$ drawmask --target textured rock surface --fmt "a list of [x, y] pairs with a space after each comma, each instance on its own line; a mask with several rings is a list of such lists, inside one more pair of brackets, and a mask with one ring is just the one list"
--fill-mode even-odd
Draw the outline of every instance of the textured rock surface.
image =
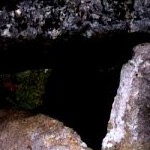
[[34, 116], [25, 112], [18, 111], [12, 110], [0, 110], [0, 149], [3, 150], [34, 150], [91, 150], [85, 145], [87, 144], [83, 143], [77, 133], [67, 127], [64, 126], [63, 123], [48, 117], [41, 114], [36, 115]]
[[99, 34], [101, 35], [109, 32], [110, 31], [125, 31], [127, 32], [144, 31], [148, 32], [150, 24], [149, 25], [150, 14], [149, 16], [150, 7], [150, 2], [146, 0], [138, 0], [134, 1], [130, 0], [121, 1], [117, 0], [113, 1], [107, 0], [70, 0], [53, 0], [55, 1], [47, 0], [43, 1], [37, 0], [32, 1], [32, 0], [17, 0], [13, 1], [6, 1], [5, 3], [1, 2], [0, 13], [0, 36], [6, 40], [6, 38], [17, 39], [21, 40], [24, 39], [34, 39], [37, 37], [55, 39], [60, 36], [67, 33], [71, 35], [77, 32], [84, 36], [89, 37]]
[[42, 36], [54, 39], [64, 33], [69, 32], [69, 34], [73, 34], [75, 32], [80, 32], [84, 35], [88, 37], [92, 36], [95, 33], [101, 33], [110, 30], [127, 30], [126, 18], [130, 18], [130, 14], [133, 5], [131, 1], [127, 0], [123, 3], [123, 2], [116, 1], [112, 2], [111, 1], [89, 0], [74, 0], [70, 1], [66, 0], [56, 0], [52, 1], [48, 0], [44, 1], [36, 0], [34, 2], [30, 0], [24, 0], [16, 3], [14, 8], [8, 10], [7, 7], [8, 4], [6, 4], [6, 7], [2, 7], [0, 13], [0, 32], [2, 37], [30, 39], [33, 39], [39, 35]]
[[148, 32], [149, 34], [150, 30], [149, 31], [150, 24], [150, 1], [146, 0], [135, 0], [134, 3], [134, 7], [133, 18], [131, 19], [130, 26], [131, 32]]
[[117, 92], [117, 96], [115, 98], [112, 109], [108, 127], [108, 132], [106, 136], [103, 141], [103, 150], [149, 150], [150, 148], [150, 98], [149, 100], [150, 94], [150, 44], [141, 44], [134, 48], [134, 52], [135, 54], [132, 60], [130, 60], [127, 64], [123, 66], [121, 73], [121, 79], [119, 88]]

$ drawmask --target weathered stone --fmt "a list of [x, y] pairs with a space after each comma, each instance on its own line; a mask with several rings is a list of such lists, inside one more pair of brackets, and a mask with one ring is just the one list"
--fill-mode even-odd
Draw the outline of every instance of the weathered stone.
[[72, 36], [78, 34], [82, 37], [90, 38], [95, 36], [102, 37], [108, 34], [118, 32], [124, 32], [128, 33], [139, 32], [145, 32], [149, 33], [150, 23], [150, 7], [149, 9], [150, 2], [146, 0], [138, 0], [134, 1], [130, 0], [121, 1], [117, 0], [112, 1], [108, 0], [70, 0], [54, 0], [56, 1], [47, 0], [43, 1], [39, 0], [16, 0], [9, 2], [11, 1], [0, 2], [0, 38], [1, 36], [0, 44], [0, 50], [8, 49], [8, 47], [14, 44], [26, 41], [37, 39], [44, 39], [40, 42], [50, 43], [49, 44], [57, 39], [64, 39], [64, 35], [68, 40]]
[[130, 26], [131, 32], [147, 32], [149, 33], [150, 32], [149, 28], [150, 30], [150, 22], [149, 24], [150, 20], [150, 1], [146, 0], [135, 0], [134, 3], [134, 8], [133, 17], [130, 23]]
[[126, 65], [123, 66], [121, 73], [120, 85], [116, 96], [113, 104], [110, 118], [108, 128], [108, 132], [106, 136], [103, 141], [103, 150], [150, 150], [150, 98], [149, 100], [150, 94], [150, 44], [145, 43], [147, 44], [141, 44], [134, 48], [134, 54], [135, 52], [133, 59], [129, 61]]
[[149, 28], [150, 26], [149, 22], [150, 16], [150, 10], [149, 8], [150, 2], [146, 0], [138, 0], [134, 1], [130, 0], [121, 1], [117, 0], [113, 1], [107, 0], [81, 0], [83, 1], [75, 0], [70, 1], [66, 0], [57, 0], [53, 1], [45, 0], [47, 1], [34, 0], [34, 2], [30, 0], [19, 0], [15, 1], [11, 1], [11, 6], [9, 1], [5, 3], [1, 2], [0, 13], [0, 36], [6, 40], [11, 39], [17, 39], [21, 40], [26, 39], [34, 39], [38, 37], [45, 37], [49, 39], [55, 39], [67, 33], [71, 35], [77, 32], [84, 36], [89, 37], [99, 34], [105, 34], [110, 32], [108, 31], [119, 31], [134, 32], [138, 31], [140, 32], [144, 31], [149, 32]]
[[45, 93], [45, 86], [47, 82], [47, 80], [50, 74], [50, 69], [41, 69], [37, 70], [27, 70], [23, 72], [8, 74], [1, 74], [0, 77], [0, 95], [3, 100], [2, 102], [1, 100], [1, 107], [4, 107], [5, 105], [19, 109], [21, 108], [22, 109], [30, 110], [38, 107], [42, 105], [43, 103], [43, 99], [42, 97]]
[[113, 1], [105, 0], [106, 1], [100, 0], [84, 0], [80, 1], [78, 0], [74, 0], [70, 1], [66, 0], [58, 1], [60, 0], [52, 1], [42, 1], [36, 0], [33, 2], [30, 0], [25, 0], [23, 1], [17, 1], [11, 9], [8, 9], [9, 4], [2, 5], [0, 13], [0, 33], [1, 37], [4, 37], [16, 39], [33, 39], [40, 36], [54, 39], [66, 33], [72, 34], [78, 32], [87, 37], [90, 37], [98, 33], [102, 34], [109, 31], [114, 31], [116, 30], [121, 31], [123, 30], [128, 31], [129, 27], [130, 27], [129, 22], [133, 17], [134, 4], [131, 0], [127, 0], [123, 2], [117, 0]]
[[91, 149], [87, 147], [85, 143], [81, 141], [80, 137], [73, 130], [66, 127], [60, 122], [47, 116], [41, 114], [35, 115], [34, 116], [26, 112], [11, 110], [0, 110], [0, 149], [3, 150], [34, 150], [91, 150]]

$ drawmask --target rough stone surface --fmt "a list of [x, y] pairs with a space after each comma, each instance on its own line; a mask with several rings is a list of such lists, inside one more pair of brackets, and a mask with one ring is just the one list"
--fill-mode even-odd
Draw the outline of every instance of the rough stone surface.
[[47, 116], [40, 114], [34, 116], [26, 112], [11, 110], [0, 110], [0, 149], [3, 150], [56, 150], [90, 150], [92, 149], [88, 148], [84, 142], [83, 143], [77, 133], [67, 127], [66, 127], [60, 122]]
[[149, 100], [150, 94], [150, 44], [145, 43], [145, 44], [138, 45], [138, 46], [134, 48], [134, 52], [135, 54], [132, 60], [131, 60], [126, 64], [123, 67], [121, 73], [120, 85], [116, 96], [113, 104], [110, 118], [108, 128], [108, 132], [106, 136], [103, 141], [103, 146], [102, 150], [150, 150], [150, 98]]
[[135, 0], [134, 3], [134, 7], [133, 18], [131, 19], [130, 26], [131, 32], [147, 32], [149, 33], [150, 32], [149, 28], [150, 30], [150, 1], [146, 0]]
[[72, 34], [75, 32], [81, 32], [84, 36], [90, 37], [96, 33], [101, 33], [110, 30], [127, 30], [128, 26], [126, 20], [128, 18], [130, 18], [130, 12], [132, 11], [132, 7], [129, 5], [133, 5], [131, 1], [127, 0], [123, 2], [116, 1], [112, 2], [108, 0], [104, 1], [96, 0], [71, 0], [73, 1], [65, 0], [56, 0], [52, 1], [48, 0], [44, 1], [37, 0], [31, 1], [33, 0], [26, 0], [16, 3], [14, 8], [7, 10], [7, 4], [1, 8], [0, 15], [1, 20], [0, 21], [0, 33], [1, 37], [15, 38], [24, 39], [33, 39], [37, 37], [37, 36], [41, 36], [50, 38], [54, 39], [63, 34], [67, 33]]
[[[92, 36], [105, 34], [111, 31], [115, 32], [118, 31], [134, 32], [138, 31], [140, 32], [144, 31], [148, 32], [150, 26], [149, 22], [150, 18], [150, 7], [150, 2], [146, 0], [138, 0], [134, 1], [130, 0], [121, 1], [117, 0], [112, 1], [108, 0], [54, 0], [55, 1], [47, 0], [43, 1], [39, 0], [16, 0], [14, 1], [6, 1], [5, 3], [1, 2], [0, 13], [0, 37], [6, 39], [17, 39], [21, 40], [26, 39], [34, 39], [38, 37], [46, 38], [51, 39], [55, 39], [65, 34], [72, 35], [78, 33], [88, 38]], [[9, 6], [12, 5], [12, 7]]]

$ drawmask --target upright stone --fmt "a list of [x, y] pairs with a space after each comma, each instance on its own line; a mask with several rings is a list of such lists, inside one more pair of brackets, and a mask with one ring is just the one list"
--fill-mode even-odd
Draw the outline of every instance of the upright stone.
[[121, 72], [120, 85], [116, 96], [113, 104], [110, 118], [108, 128], [108, 132], [102, 143], [102, 150], [150, 150], [150, 44], [145, 44], [138, 45], [134, 49], [134, 57], [128, 63], [124, 65]]

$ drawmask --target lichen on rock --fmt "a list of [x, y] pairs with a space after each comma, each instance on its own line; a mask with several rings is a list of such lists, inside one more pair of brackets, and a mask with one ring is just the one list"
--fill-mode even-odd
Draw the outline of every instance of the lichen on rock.
[[62, 122], [41, 114], [35, 115], [22, 111], [19, 111], [7, 109], [8, 110], [0, 110], [0, 142], [1, 150], [32, 150], [91, 150], [85, 143], [81, 141], [80, 137], [76, 132], [69, 128], [65, 126]]
[[149, 96], [150, 98], [150, 92], [149, 94], [150, 86], [149, 81], [150, 81], [149, 77], [150, 69], [150, 44], [141, 44], [134, 48], [134, 57], [128, 63], [124, 65], [121, 72], [120, 85], [116, 96], [113, 104], [110, 118], [108, 128], [108, 132], [106, 136], [103, 141], [103, 150], [149, 150], [150, 148], [150, 142], [149, 144], [150, 138], [150, 111], [149, 107], [150, 103]]

